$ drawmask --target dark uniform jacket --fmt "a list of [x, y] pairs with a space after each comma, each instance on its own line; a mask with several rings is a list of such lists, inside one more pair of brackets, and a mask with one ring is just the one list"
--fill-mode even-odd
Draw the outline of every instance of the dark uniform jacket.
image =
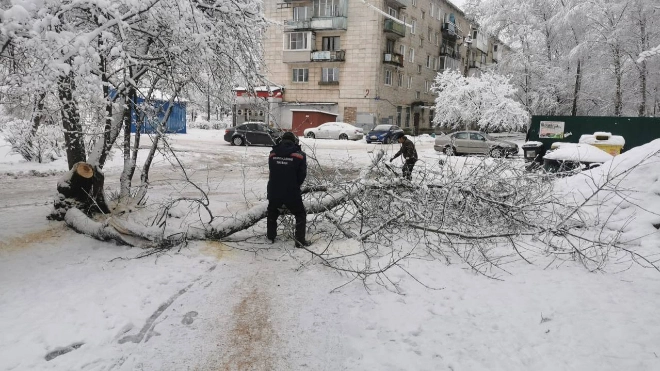
[[298, 145], [288, 140], [282, 140], [279, 144], [275, 145], [269, 155], [269, 167], [270, 173], [267, 188], [267, 200], [292, 201], [302, 200], [300, 187], [305, 180], [307, 172], [306, 155]]
[[402, 144], [400, 149], [392, 158], [396, 158], [402, 154], [404, 158], [408, 162], [415, 162], [418, 158], [416, 150], [414, 145], [412, 141], [406, 138]]

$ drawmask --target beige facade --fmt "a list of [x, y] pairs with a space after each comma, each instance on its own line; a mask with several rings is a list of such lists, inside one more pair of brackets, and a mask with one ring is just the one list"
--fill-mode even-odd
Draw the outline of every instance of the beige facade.
[[[266, 18], [273, 22], [268, 31], [265, 41], [266, 74], [270, 82], [284, 87], [284, 102], [302, 104], [307, 102], [336, 104], [337, 119], [349, 122], [372, 119], [375, 124], [386, 123], [397, 124], [404, 128], [427, 129], [431, 127], [431, 109], [435, 98], [430, 89], [438, 72], [451, 67], [466, 73], [475, 74], [480, 64], [470, 62], [482, 57], [480, 53], [492, 54], [492, 42], [476, 33], [477, 40], [469, 40], [474, 34], [463, 13], [449, 2], [441, 0], [366, 0], [367, 5], [361, 0], [273, 0], [264, 2]], [[386, 14], [404, 22], [406, 26], [390, 18]], [[484, 65], [494, 60], [484, 58]], [[284, 128], [291, 123], [281, 122]]]

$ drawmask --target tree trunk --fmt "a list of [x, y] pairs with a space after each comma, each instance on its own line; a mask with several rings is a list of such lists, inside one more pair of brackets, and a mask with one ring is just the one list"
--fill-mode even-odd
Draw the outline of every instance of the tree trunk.
[[[103, 136], [104, 146], [103, 150], [99, 158], [99, 162], [98, 166], [102, 168], [107, 158], [107, 156], [113, 144], [116, 139], [116, 135], [113, 135], [112, 124], [112, 117], [113, 113], [112, 100], [110, 96], [109, 80], [107, 74], [107, 65], [105, 56], [102, 55], [100, 61], [101, 75], [101, 79], [103, 83], [103, 95], [107, 102], [106, 105], [106, 116]], [[99, 41], [100, 47], [103, 41]]]
[[64, 131], [64, 136], [66, 148], [67, 158], [69, 169], [73, 168], [74, 164], [86, 161], [86, 156], [81, 122], [76, 102], [73, 99], [73, 91], [75, 91], [75, 84], [72, 71], [65, 76], [60, 76], [58, 84], [58, 93], [61, 106], [62, 123]]
[[[647, 77], [648, 73], [647, 68], [647, 62], [643, 60], [639, 69], [640, 76], [640, 93], [641, 99], [640, 104], [638, 108], [638, 116], [642, 117], [646, 116], [647, 96]], [[639, 27], [640, 25], [641, 47], [641, 51], [648, 50], [648, 35], [646, 29], [646, 22], [645, 15], [640, 14]]]
[[623, 105], [622, 96], [622, 72], [621, 55], [621, 51], [618, 45], [614, 47], [614, 60], [615, 86], [614, 115], [620, 117], [622, 114]]
[[136, 101], [135, 103], [136, 95], [136, 91], [134, 87], [131, 87], [128, 92], [128, 108], [125, 112], [124, 119], [124, 128], [123, 149], [124, 167], [120, 179], [120, 200], [126, 200], [130, 196], [131, 180], [131, 130], [132, 118], [135, 111]]
[[571, 113], [572, 116], [577, 116], [578, 102], [579, 95], [581, 84], [581, 60], [578, 59], [577, 64], [576, 72], [576, 76], [574, 90], [573, 103]]
[[110, 212], [105, 199], [104, 190], [104, 175], [98, 168], [85, 162], [78, 162], [72, 166], [71, 170], [65, 174], [58, 182], [57, 189], [60, 197], [55, 200], [55, 211], [50, 215], [51, 219], [62, 220], [67, 211], [72, 208], [76, 208], [88, 215], [100, 213], [106, 214]]

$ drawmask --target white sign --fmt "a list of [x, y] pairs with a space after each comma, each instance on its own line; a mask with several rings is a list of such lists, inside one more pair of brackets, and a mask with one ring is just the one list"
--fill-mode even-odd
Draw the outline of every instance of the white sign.
[[539, 138], [543, 138], [562, 139], [564, 138], [564, 134], [565, 122], [553, 121], [541, 121], [540, 123]]

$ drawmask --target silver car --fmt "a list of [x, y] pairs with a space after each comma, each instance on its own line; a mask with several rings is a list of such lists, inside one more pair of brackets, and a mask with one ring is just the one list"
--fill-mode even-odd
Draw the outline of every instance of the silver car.
[[518, 153], [518, 146], [514, 143], [496, 139], [483, 132], [473, 131], [461, 131], [449, 134], [437, 136], [435, 140], [434, 149], [437, 151], [442, 152], [448, 155], [469, 154], [482, 154], [489, 155], [493, 157], [505, 157], [510, 155], [514, 155]]
[[317, 127], [305, 129], [303, 133], [305, 137], [315, 139], [328, 139], [351, 140], [360, 140], [364, 137], [363, 129], [347, 123], [341, 122], [327, 122]]

